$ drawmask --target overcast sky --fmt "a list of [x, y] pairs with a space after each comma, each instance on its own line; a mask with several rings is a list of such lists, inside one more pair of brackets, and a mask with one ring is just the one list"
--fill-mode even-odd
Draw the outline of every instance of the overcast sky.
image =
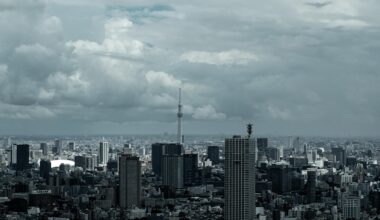
[[220, 133], [228, 134], [244, 132], [245, 123], [253, 122], [256, 134], [284, 135], [379, 136], [380, 116], [380, 13], [380, 1], [376, 0], [233, 0], [181, 0], [163, 1], [128, 0], [122, 1], [70, 0], [0, 0], [0, 134], [129, 134], [176, 133], [177, 88], [182, 87], [183, 91], [184, 117], [183, 130], [185, 134]]

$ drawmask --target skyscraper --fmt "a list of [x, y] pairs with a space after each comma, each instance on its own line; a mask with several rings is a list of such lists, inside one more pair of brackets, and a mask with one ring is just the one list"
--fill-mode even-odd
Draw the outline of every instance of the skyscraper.
[[184, 178], [183, 171], [184, 173], [183, 164], [183, 156], [179, 155], [163, 155], [161, 158], [162, 185], [164, 186], [168, 186], [171, 190], [179, 189], [183, 188], [184, 185], [183, 180], [184, 182]]
[[258, 151], [260, 151], [265, 152], [268, 147], [268, 138], [257, 138], [257, 145]]
[[350, 219], [357, 220], [361, 219], [360, 216], [361, 216], [360, 209], [360, 198], [357, 196], [344, 196], [342, 202], [342, 208], [343, 220]]
[[54, 154], [59, 155], [60, 155], [62, 150], [63, 144], [62, 140], [57, 139], [56, 141], [55, 139], [53, 150], [52, 150]]
[[124, 208], [129, 208], [140, 205], [141, 197], [141, 163], [139, 157], [133, 156], [129, 154], [124, 154], [119, 157], [119, 189], [120, 207], [126, 209]]
[[152, 169], [154, 173], [158, 176], [161, 176], [161, 157], [164, 155], [181, 155], [183, 151], [183, 147], [181, 144], [171, 143], [156, 143], [152, 144], [152, 158], [151, 156], [152, 162]]
[[235, 136], [232, 138], [225, 140], [225, 211], [224, 215], [226, 220], [251, 220], [255, 218], [255, 144], [255, 140], [250, 138], [242, 138], [239, 136]]
[[41, 160], [40, 163], [40, 167], [39, 174], [40, 172], [40, 177], [45, 178], [43, 179], [48, 180], [49, 176], [49, 174], [51, 171], [51, 162], [48, 160]]
[[69, 142], [68, 147], [69, 145], [69, 150], [73, 151], [76, 150], [76, 146], [75, 142]]
[[17, 145], [17, 153], [16, 158], [17, 156], [16, 169], [17, 171], [21, 171], [25, 170], [29, 168], [29, 145], [25, 144], [20, 144], [22, 145]]
[[280, 161], [280, 149], [276, 147], [271, 147], [267, 148], [267, 154], [270, 159], [276, 161]]
[[308, 171], [307, 172], [307, 197], [308, 203], [315, 203], [316, 201], [316, 170], [310, 170]]
[[10, 159], [11, 163], [9, 164], [14, 165], [17, 163], [17, 146], [16, 144], [12, 144], [11, 149], [11, 161]]
[[218, 164], [219, 162], [219, 147], [217, 146], [208, 146], [207, 151], [207, 155], [208, 159], [210, 159], [211, 160], [213, 164]]
[[191, 186], [189, 185], [194, 185], [196, 182], [196, 176], [198, 168], [198, 154], [184, 154], [183, 157], [183, 163], [184, 172], [183, 170], [184, 181], [184, 185]]
[[45, 157], [48, 153], [48, 147], [47, 143], [40, 143], [40, 148], [42, 151], [43, 155], [45, 155]]
[[109, 157], [109, 146], [108, 142], [104, 141], [102, 141], [101, 143], [100, 141], [99, 150], [99, 162], [98, 160], [99, 165], [104, 167], [105, 165], [106, 167]]

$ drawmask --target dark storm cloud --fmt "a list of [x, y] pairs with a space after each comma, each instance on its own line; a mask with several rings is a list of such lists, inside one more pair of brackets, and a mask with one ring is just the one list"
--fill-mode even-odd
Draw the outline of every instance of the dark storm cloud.
[[[147, 127], [160, 133], [160, 125], [174, 122], [178, 87], [183, 87], [185, 119], [195, 134], [203, 126], [218, 132], [236, 132], [236, 124], [255, 120], [258, 132], [278, 134], [375, 135], [380, 119], [378, 96], [380, 79], [378, 59], [380, 52], [378, 14], [374, 9], [380, 5], [375, 1], [342, 0], [334, 1], [300, 1], [296, 0], [263, 2], [257, 1], [207, 1], [207, 7], [203, 1], [167, 1], [159, 5], [144, 1], [114, 2], [96, 1], [54, 1], [48, 2], [31, 0], [24, 4], [20, 1], [6, 1], [0, 4], [0, 28], [5, 34], [0, 35], [0, 106], [3, 110], [0, 115], [10, 128], [10, 123], [55, 122], [63, 132], [74, 122], [80, 131], [100, 133], [109, 130], [131, 131], [128, 126]], [[75, 17], [68, 17], [62, 8], [73, 9]]]

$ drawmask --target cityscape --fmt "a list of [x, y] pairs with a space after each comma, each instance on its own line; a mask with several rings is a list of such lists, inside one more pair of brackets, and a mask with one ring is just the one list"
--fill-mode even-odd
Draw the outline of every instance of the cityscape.
[[309, 219], [377, 219], [380, 215], [380, 165], [378, 161], [380, 154], [380, 139], [370, 139], [305, 138], [297, 137], [255, 137], [253, 124], [247, 124], [247, 130], [245, 134], [228, 137], [189, 136], [189, 141], [184, 141], [186, 136], [182, 132], [182, 114], [181, 91], [180, 89], [177, 117], [177, 135], [137, 136], [116, 136], [62, 137], [55, 139], [51, 137], [5, 137], [1, 151], [0, 214], [3, 219], [94, 219], [232, 219], [286, 220]]
[[379, 1], [345, 0], [233, 0], [152, 1], [146, 0], [0, 0], [0, 220], [118, 220], [122, 219], [167, 220], [380, 220], [380, 215], [380, 48]]

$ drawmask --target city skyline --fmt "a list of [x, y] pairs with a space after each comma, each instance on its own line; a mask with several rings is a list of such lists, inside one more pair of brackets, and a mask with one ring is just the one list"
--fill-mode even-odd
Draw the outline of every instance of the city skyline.
[[148, 1], [67, 1], [19, 0], [0, 2], [1, 30], [0, 43], [0, 135], [33, 134], [37, 135], [68, 134], [148, 134], [176, 133], [178, 88], [182, 87], [183, 134], [242, 134], [240, 126], [248, 122], [254, 122], [257, 134], [270, 135], [349, 136], [378, 136], [378, 126], [380, 122], [380, 106], [378, 100], [380, 77], [377, 59], [380, 53], [378, 15], [373, 9], [379, 7], [379, 2], [309, 0], [305, 1], [290, 0], [279, 2], [240, 1], [236, 2], [214, 1], [203, 2], [163, 1], [159, 4]]

